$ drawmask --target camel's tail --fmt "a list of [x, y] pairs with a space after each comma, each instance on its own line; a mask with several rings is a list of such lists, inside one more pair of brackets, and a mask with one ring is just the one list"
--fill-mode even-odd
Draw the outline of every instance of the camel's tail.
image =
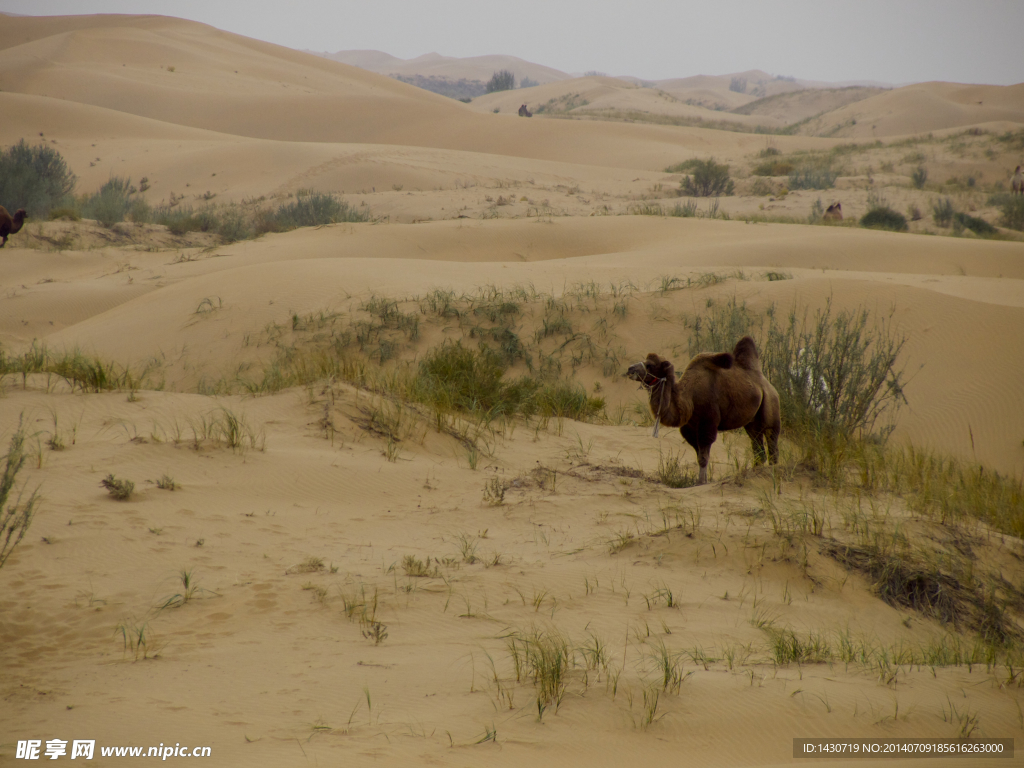
[[733, 356], [737, 365], [748, 370], [757, 371], [761, 370], [760, 358], [754, 340], [749, 336], [745, 336], [738, 341], [733, 352]]

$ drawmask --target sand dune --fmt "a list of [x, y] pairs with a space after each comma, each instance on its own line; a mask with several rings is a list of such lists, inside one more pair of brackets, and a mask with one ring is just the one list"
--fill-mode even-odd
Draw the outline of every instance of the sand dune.
[[866, 138], [905, 135], [1004, 121], [1019, 123], [1024, 119], [1024, 84], [1011, 86], [968, 85], [936, 82], [912, 85], [886, 92], [840, 108], [807, 123], [800, 131], [809, 135], [826, 135], [849, 138]]
[[[684, 363], [696, 324], [733, 301], [754, 316], [866, 310], [904, 337], [905, 403], [888, 446], [964, 463], [971, 490], [1024, 472], [1024, 346], [1014, 343], [1024, 322], [1024, 249], [1009, 229], [994, 241], [914, 222], [918, 235], [768, 221], [777, 212], [803, 222], [818, 197], [839, 196], [852, 220], [880, 193], [902, 211], [948, 196], [975, 213], [991, 191], [946, 184], [942, 174], [986, 172], [976, 184], [994, 184], [1014, 149], [985, 133], [956, 156], [941, 138], [840, 156], [848, 168], [835, 189], [752, 194], [746, 172], [772, 146], [787, 159], [861, 137], [958, 130], [979, 121], [1020, 129], [1019, 88], [926, 84], [881, 93], [829, 112], [807, 130], [826, 133], [834, 115], [850, 122], [830, 139], [587, 120], [519, 119], [514, 108], [578, 93], [591, 109], [716, 116], [711, 99], [732, 107], [802, 85], [749, 71], [746, 95], [729, 90], [731, 78], [698, 77], [641, 89], [608, 77], [564, 80], [460, 104], [363, 70], [164, 16], [4, 17], [0, 43], [0, 147], [25, 139], [58, 149], [89, 194], [113, 174], [148, 181], [147, 201], [221, 211], [294, 202], [305, 189], [342, 194], [373, 221], [302, 228], [226, 244], [214, 231], [177, 235], [158, 224], [31, 220], [0, 253], [0, 347], [5, 359], [32, 350], [77, 351], [148, 378], [96, 393], [66, 368], [2, 378], [0, 444], [23, 423], [28, 457], [19, 481], [43, 493], [34, 522], [0, 573], [0, 645], [4, 646], [0, 762], [24, 739], [95, 739], [100, 746], [210, 745], [212, 765], [614, 765], [634, 760], [719, 766], [825, 765], [793, 758], [793, 738], [1024, 737], [1019, 662], [1023, 544], [1006, 518], [1018, 512], [944, 485], [953, 508], [938, 513], [912, 481], [895, 488], [881, 475], [898, 467], [858, 463], [845, 481], [830, 480], [786, 433], [776, 470], [758, 468], [742, 431], [719, 434], [706, 487], [670, 481], [695, 469], [694, 453], [671, 427], [652, 438], [646, 396], [623, 370], [652, 350]], [[551, 415], [485, 420], [440, 407], [398, 384], [440, 345], [457, 340], [467, 348], [504, 344], [511, 377], [570, 381], [604, 409], [589, 422]], [[762, 222], [713, 219], [710, 200], [694, 200], [702, 217], [647, 216], [682, 202], [668, 164], [713, 155], [731, 163], [740, 193], [720, 201], [723, 210]], [[746, 121], [787, 120], [845, 95], [797, 92], [759, 103]], [[914, 579], [954, 600], [955, 617], [892, 597]], [[541, 651], [568, 662], [550, 697], [532, 671]], [[128, 500], [116, 501], [99, 483], [110, 475], [136, 484]], [[289, 366], [338, 363], [287, 388]], [[927, 162], [933, 186], [913, 190], [906, 173]], [[442, 71], [471, 73], [470, 63], [426, 56]], [[898, 571], [883, 584], [858, 556]], [[1006, 632], [1003, 645], [980, 641], [984, 629]]]

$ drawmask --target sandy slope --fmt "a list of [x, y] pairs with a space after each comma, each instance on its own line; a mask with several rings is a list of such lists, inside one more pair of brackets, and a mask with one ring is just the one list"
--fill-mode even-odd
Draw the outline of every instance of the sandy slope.
[[[0, 402], [0, 441], [5, 447], [20, 417], [27, 427], [29, 460], [21, 478], [44, 495], [27, 537], [0, 573], [0, 763], [20, 738], [98, 739], [99, 745], [177, 743], [213, 746], [213, 765], [365, 764], [618, 765], [642, 756], [653, 764], [791, 765], [794, 736], [951, 737], [972, 726], [976, 735], [1022, 738], [1020, 679], [1002, 667], [906, 665], [880, 654], [925, 646], [948, 631], [931, 618], [883, 603], [864, 579], [824, 553], [822, 537], [779, 531], [773, 508], [792, 522], [825, 511], [828, 536], [847, 537], [853, 519], [875, 532], [898, 523], [909, 538], [1021, 584], [1021, 542], [980, 525], [951, 526], [909, 514], [905, 497], [830, 493], [785, 448], [778, 476], [751, 469], [744, 435], [723, 435], [712, 451], [712, 484], [672, 490], [651, 477], [667, 456], [693, 469], [693, 453], [670, 428], [655, 441], [632, 407], [643, 395], [620, 375], [625, 364], [654, 350], [685, 360], [689, 325], [713, 301], [743, 300], [754, 310], [868, 309], [906, 335], [907, 401], [894, 438], [1008, 473], [1024, 473], [1024, 347], [1013, 342], [1024, 321], [1024, 259], [1020, 242], [889, 234], [859, 229], [618, 215], [679, 181], [660, 170], [687, 157], [713, 155], [747, 161], [765, 146], [764, 136], [681, 128], [519, 118], [483, 113], [366, 72], [185, 22], [157, 17], [6, 19], [0, 32], [0, 142], [54, 141], [89, 192], [114, 173], [150, 178], [153, 204], [175, 192], [193, 205], [266, 195], [273, 204], [304, 188], [347, 192], [353, 205], [367, 201], [379, 222], [302, 229], [222, 246], [211, 233], [190, 240], [131, 223], [109, 232], [83, 222], [34, 223], [11, 239], [0, 260], [0, 343], [17, 353], [36, 341], [55, 349], [78, 347], [122, 364], [159, 363], [152, 380], [164, 388], [85, 395], [55, 376], [6, 377]], [[550, 299], [565, 298], [590, 281], [621, 292], [619, 314], [576, 306], [575, 327], [621, 356], [613, 367], [581, 363], [576, 380], [607, 399], [607, 421], [525, 420], [480, 433], [476, 445], [426, 410], [333, 380], [258, 397], [197, 393], [259, 376], [281, 350], [299, 349], [306, 315], [358, 322], [366, 299], [532, 286], [540, 294], [516, 322], [531, 339]], [[509, 642], [553, 632], [578, 648], [565, 695], [539, 717], [534, 684], [517, 676]], [[765, 626], [864, 642], [863, 661], [775, 665]], [[970, 88], [924, 87], [928, 123], [951, 130], [973, 114]], [[400, 351], [410, 357], [459, 332], [462, 322], [424, 315], [421, 335]], [[233, 450], [211, 431], [228, 413], [240, 418], [242, 444]], [[114, 501], [98, 484], [109, 473], [137, 484], [129, 501]], [[659, 648], [687, 675], [677, 688], [660, 683]], [[831, 147], [835, 140], [777, 136], [780, 151]], [[877, 96], [905, 114], [921, 106], [902, 89]], [[818, 192], [794, 192], [778, 204], [804, 215]], [[1022, 121], [1010, 99], [991, 119]], [[868, 192], [841, 190], [852, 215]], [[734, 210], [758, 211], [759, 197], [735, 197]], [[145, 647], [125, 647], [125, 635], [145, 627]], [[903, 207], [910, 192], [894, 185], [887, 193]], [[887, 131], [910, 130], [896, 115]], [[156, 487], [165, 474], [180, 488]]]

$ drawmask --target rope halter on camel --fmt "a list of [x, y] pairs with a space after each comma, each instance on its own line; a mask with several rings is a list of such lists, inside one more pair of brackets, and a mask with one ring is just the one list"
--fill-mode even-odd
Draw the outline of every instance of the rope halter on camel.
[[[655, 376], [649, 372], [644, 361], [638, 361], [638, 364], [642, 366], [645, 374], [644, 379], [636, 379], [641, 387], [649, 393], [653, 394], [655, 388], [665, 384], [667, 378]], [[659, 403], [652, 434], [654, 438], [658, 438], [661, 417], [663, 410], [663, 399], [664, 391], [659, 395], [658, 403]]]

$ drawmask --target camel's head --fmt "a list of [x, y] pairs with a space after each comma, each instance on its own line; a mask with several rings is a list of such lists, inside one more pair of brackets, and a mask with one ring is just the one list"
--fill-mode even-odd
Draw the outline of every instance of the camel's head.
[[14, 221], [22, 221], [27, 218], [27, 211], [22, 208], [16, 211], [13, 216]]
[[656, 354], [650, 353], [645, 360], [635, 363], [627, 369], [626, 377], [639, 382], [645, 386], [650, 387], [665, 379], [675, 380], [674, 368], [671, 362], [663, 359]]

